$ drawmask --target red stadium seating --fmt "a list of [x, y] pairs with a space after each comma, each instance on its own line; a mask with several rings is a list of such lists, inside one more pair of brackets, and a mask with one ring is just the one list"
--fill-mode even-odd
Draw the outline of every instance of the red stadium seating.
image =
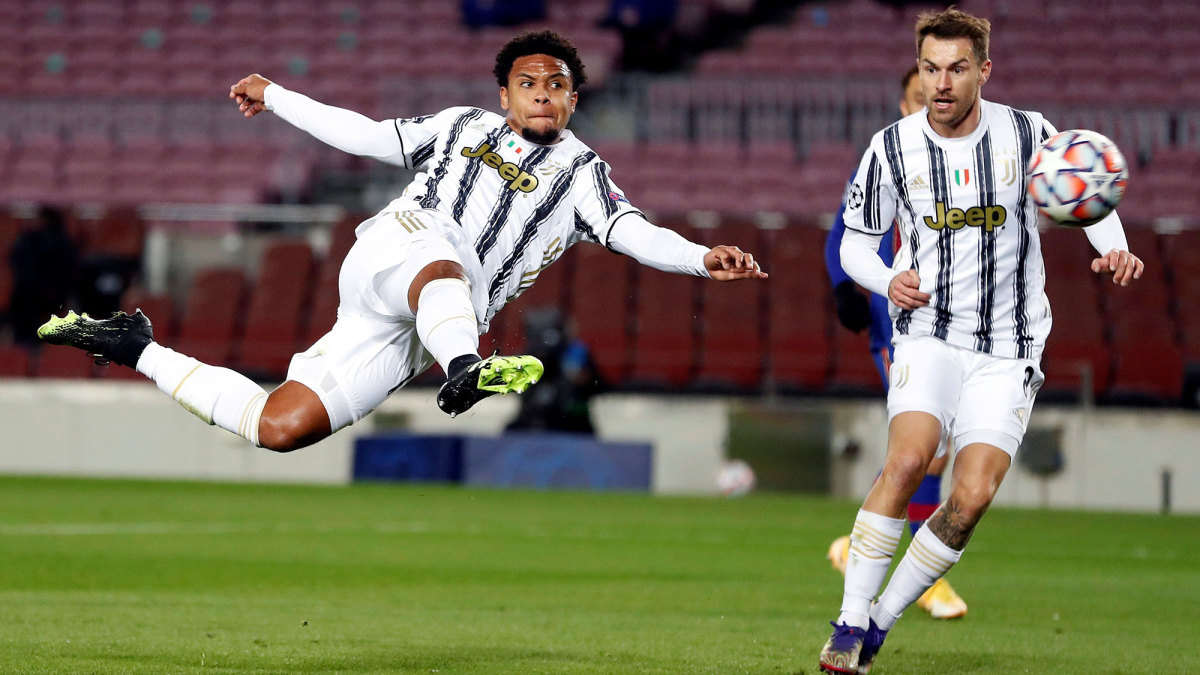
[[[760, 387], [763, 375], [765, 318], [763, 310], [766, 290], [766, 281], [749, 280], [727, 283], [704, 283], [701, 290], [699, 369], [696, 374], [697, 386], [753, 392]], [[700, 243], [710, 247], [721, 244], [736, 245], [746, 251], [755, 252], [764, 250], [759, 241], [759, 230], [753, 226], [736, 224], [698, 232]]]
[[92, 376], [94, 367], [94, 359], [77, 349], [61, 346], [45, 346], [38, 352], [34, 362], [34, 374], [41, 378], [76, 379], [88, 378]]
[[768, 232], [764, 248], [765, 260], [763, 266], [770, 276], [766, 283], [769, 287], [766, 333], [769, 370], [769, 384], [780, 391], [808, 393], [822, 391], [828, 382], [832, 350], [830, 335], [831, 318], [830, 303], [831, 290], [824, 271], [823, 247], [826, 233], [817, 227], [805, 225], [794, 225], [783, 229]]
[[572, 266], [573, 282], [571, 287], [570, 318], [576, 336], [589, 347], [601, 375], [609, 384], [616, 385], [624, 382], [630, 367], [630, 351], [632, 343], [629, 325], [637, 289], [633, 282], [637, 274], [636, 262], [593, 243], [580, 243], [568, 251], [568, 258], [558, 263]]
[[201, 270], [193, 280], [179, 328], [177, 350], [208, 364], [225, 366], [232, 362], [234, 333], [240, 328], [242, 318], [242, 302], [245, 285], [245, 274], [242, 269], [231, 267], [217, 267]]
[[25, 377], [30, 376], [30, 357], [29, 350], [21, 346], [10, 344], [0, 344], [0, 378]]
[[309, 295], [312, 254], [311, 248], [305, 242], [281, 240], [268, 247], [262, 254], [260, 267], [252, 289], [237, 361], [239, 369], [248, 374], [264, 378], [280, 380], [284, 377], [292, 355], [297, 351], [304, 304]]

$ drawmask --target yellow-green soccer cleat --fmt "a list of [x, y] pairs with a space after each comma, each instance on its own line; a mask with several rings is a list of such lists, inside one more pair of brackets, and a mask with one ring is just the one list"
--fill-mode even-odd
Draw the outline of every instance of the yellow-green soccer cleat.
[[965, 616], [968, 609], [966, 603], [954, 590], [944, 578], [939, 578], [917, 601], [917, 605], [936, 619], [955, 619]]
[[72, 310], [64, 317], [53, 316], [37, 330], [37, 336], [47, 343], [74, 347], [85, 351], [97, 359], [97, 363], [114, 362], [131, 368], [135, 367], [142, 352], [153, 339], [151, 321], [138, 309], [133, 315], [118, 312], [108, 319], [93, 319], [86, 314], [77, 314]]
[[522, 393], [541, 379], [545, 368], [537, 357], [524, 355], [512, 356], [494, 355], [477, 362], [455, 375], [448, 378], [439, 391], [437, 401], [438, 407], [452, 417], [468, 410], [478, 401], [495, 394]]

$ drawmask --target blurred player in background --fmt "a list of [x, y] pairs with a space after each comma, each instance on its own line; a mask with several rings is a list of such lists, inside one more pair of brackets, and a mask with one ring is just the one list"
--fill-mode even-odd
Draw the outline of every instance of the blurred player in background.
[[[888, 386], [888, 373], [892, 360], [892, 327], [887, 297], [872, 293], [869, 300], [860, 293], [856, 284], [841, 267], [840, 248], [845, 230], [844, 214], [847, 202], [844, 197], [826, 242], [825, 252], [826, 266], [833, 287], [838, 319], [844, 327], [853, 332], [868, 330], [871, 354], [880, 374], [885, 390]], [[949, 453], [941, 453], [930, 463], [925, 476], [908, 504], [906, 513], [910, 530], [913, 536], [940, 504], [942, 476], [949, 459]], [[953, 619], [965, 616], [968, 606], [943, 577], [917, 599], [918, 606], [936, 619]], [[898, 107], [903, 118], [925, 109], [925, 104], [916, 65], [903, 75], [901, 82], [902, 97]], [[828, 556], [834, 568], [844, 575], [851, 540], [848, 535], [837, 538], [830, 546]], [[881, 239], [878, 253], [883, 262], [889, 266], [893, 263], [897, 238], [891, 228]], [[850, 185], [855, 182], [852, 175]]]
[[377, 122], [351, 111], [328, 106], [253, 74], [233, 85], [230, 94], [247, 118], [267, 110], [343, 151], [421, 170], [402, 195], [356, 229], [356, 241], [340, 268], [340, 303], [335, 326], [306, 352], [293, 356], [286, 381], [270, 394], [236, 371], [208, 365], [153, 342], [150, 321], [140, 312], [97, 320], [71, 313], [42, 325], [38, 335], [48, 342], [73, 346], [143, 373], [196, 416], [274, 451], [289, 451], [320, 440], [365, 416], [392, 393], [436, 361], [448, 375], [437, 396], [438, 407], [453, 417], [491, 394], [523, 391], [542, 377], [543, 365], [533, 356], [478, 356], [478, 341], [496, 312], [522, 292], [571, 245], [583, 241], [602, 245], [658, 269], [723, 281], [766, 278], [752, 256], [733, 246], [703, 247], [648, 222], [608, 178], [609, 166], [566, 129], [586, 75], [574, 45], [553, 31], [522, 34], [500, 48], [494, 69], [505, 117], [474, 107], [454, 107], [429, 116]]
[[[870, 669], [887, 635], [902, 612], [956, 563], [996, 492], [1025, 433], [1035, 397], [1043, 378], [1038, 362], [1052, 321], [1045, 293], [1036, 208], [1026, 191], [1027, 166], [1041, 143], [1056, 131], [1041, 115], [982, 100], [979, 92], [991, 73], [988, 22], [954, 9], [920, 15], [915, 28], [919, 75], [927, 113], [905, 117], [875, 135], [847, 195], [846, 230], [840, 250], [843, 267], [854, 280], [872, 292], [887, 296], [894, 307], [894, 356], [888, 389], [889, 437], [886, 464], [859, 511], [852, 530], [841, 611], [819, 658], [819, 667], [826, 672], [863, 673]], [[948, 498], [917, 532], [877, 600], [903, 531], [905, 509], [950, 430], [957, 451]], [[1084, 231], [1100, 256], [1092, 261], [1092, 272], [1109, 274], [1124, 286], [1142, 275], [1143, 263], [1129, 252], [1120, 219], [1114, 213]], [[880, 241], [896, 219], [902, 242], [891, 268], [879, 256]]]

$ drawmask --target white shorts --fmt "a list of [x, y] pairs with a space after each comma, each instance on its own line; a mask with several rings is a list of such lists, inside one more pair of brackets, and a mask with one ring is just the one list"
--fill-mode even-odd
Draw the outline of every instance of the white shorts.
[[889, 420], [902, 412], [916, 411], [930, 413], [940, 421], [944, 435], [953, 430], [954, 447], [960, 449], [974, 443], [988, 443], [1014, 456], [1026, 432], [1036, 395], [1045, 378], [1036, 360], [998, 357], [957, 347], [930, 336], [897, 336], [894, 341], [894, 360], [890, 370], [888, 401]]
[[415, 316], [408, 306], [408, 288], [418, 272], [433, 261], [445, 260], [462, 263], [461, 256], [443, 232], [443, 215], [425, 211], [380, 214], [358, 226], [358, 238], [342, 263], [339, 278], [340, 301], [337, 320], [332, 329], [307, 350], [292, 357], [286, 378], [303, 384], [318, 394], [328, 413], [332, 432], [349, 425], [371, 412], [394, 391], [435, 363], [417, 336]]

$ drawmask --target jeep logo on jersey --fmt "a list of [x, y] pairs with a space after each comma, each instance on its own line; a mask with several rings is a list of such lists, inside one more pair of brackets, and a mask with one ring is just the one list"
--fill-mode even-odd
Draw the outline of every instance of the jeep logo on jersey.
[[958, 230], [965, 226], [976, 227], [983, 227], [990, 233], [996, 228], [1004, 225], [1007, 218], [1006, 209], [1002, 206], [974, 206], [967, 209], [953, 208], [947, 211], [945, 203], [938, 201], [936, 205], [936, 218], [925, 216], [924, 221], [930, 229], [941, 230], [947, 227], [952, 230]]
[[518, 190], [528, 193], [532, 192], [538, 185], [538, 178], [520, 169], [516, 164], [505, 161], [499, 154], [491, 151], [490, 143], [482, 142], [476, 148], [470, 149], [464, 147], [461, 151], [462, 156], [470, 158], [480, 157], [484, 164], [496, 170], [503, 179], [509, 181], [508, 186], [509, 190]]

